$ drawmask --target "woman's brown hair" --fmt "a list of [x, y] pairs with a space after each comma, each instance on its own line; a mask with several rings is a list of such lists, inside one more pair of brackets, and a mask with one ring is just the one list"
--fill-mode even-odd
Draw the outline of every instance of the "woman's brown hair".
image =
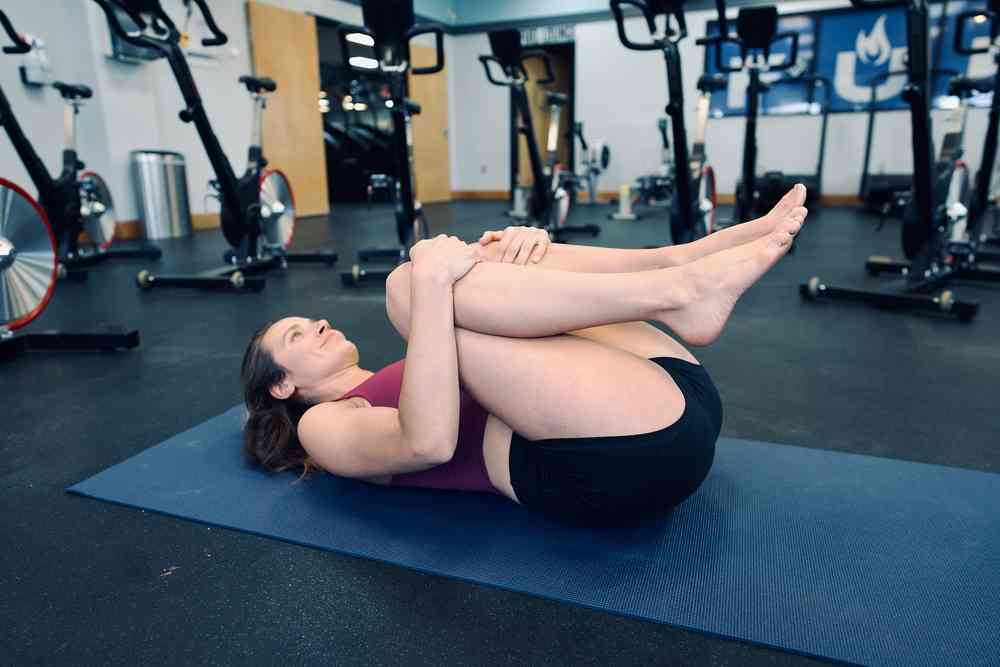
[[273, 472], [280, 472], [302, 468], [300, 479], [319, 469], [302, 446], [297, 435], [297, 426], [302, 416], [310, 406], [295, 395], [283, 401], [272, 396], [270, 389], [285, 378], [287, 371], [278, 364], [262, 344], [262, 338], [273, 323], [269, 323], [253, 335], [244, 355], [241, 367], [241, 382], [248, 415], [244, 427], [244, 455], [249, 462]]

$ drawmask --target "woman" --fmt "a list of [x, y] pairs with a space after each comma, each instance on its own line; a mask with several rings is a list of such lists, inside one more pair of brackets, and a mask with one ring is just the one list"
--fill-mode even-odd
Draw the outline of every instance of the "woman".
[[625, 250], [549, 244], [545, 232], [525, 227], [487, 233], [473, 246], [443, 235], [414, 245], [410, 262], [395, 269], [387, 283], [387, 314], [407, 343], [406, 359], [375, 372], [360, 368], [357, 347], [325, 321], [287, 316], [254, 335], [243, 360], [242, 379], [249, 415], [244, 432], [247, 458], [271, 470], [315, 469], [374, 483], [498, 493], [550, 518], [585, 525], [616, 525], [664, 513], [694, 493], [709, 471], [722, 421], [721, 399], [707, 373], [684, 347], [643, 320], [658, 320], [689, 345], [707, 345], [718, 337], [738, 297], [782, 257], [806, 218], [804, 186], [796, 185], [768, 215], [685, 245], [645, 250]]

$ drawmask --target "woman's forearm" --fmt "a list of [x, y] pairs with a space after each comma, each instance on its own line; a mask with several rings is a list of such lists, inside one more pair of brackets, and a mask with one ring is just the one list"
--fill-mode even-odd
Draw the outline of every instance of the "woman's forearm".
[[399, 408], [403, 437], [418, 450], [446, 462], [452, 457], [457, 445], [460, 403], [457, 346], [455, 334], [453, 283], [442, 273], [413, 267], [410, 285], [410, 328]]
[[[678, 257], [671, 255], [671, 251], [677, 252], [677, 248], [673, 247], [646, 249], [624, 249], [552, 243], [540, 263], [529, 263], [532, 266], [572, 272], [593, 273], [620, 273], [644, 271], [668, 267], [685, 263]], [[500, 242], [493, 242], [483, 247], [485, 261], [499, 263], [504, 261]]]

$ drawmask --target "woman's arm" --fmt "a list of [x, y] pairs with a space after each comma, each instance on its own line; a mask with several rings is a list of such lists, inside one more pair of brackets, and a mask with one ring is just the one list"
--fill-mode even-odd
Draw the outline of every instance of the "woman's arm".
[[443, 462], [450, 460], [457, 446], [460, 402], [457, 345], [455, 338], [453, 280], [447, 272], [434, 265], [413, 265], [410, 286], [411, 307], [409, 336], [399, 408], [401, 427], [405, 438], [418, 450]]

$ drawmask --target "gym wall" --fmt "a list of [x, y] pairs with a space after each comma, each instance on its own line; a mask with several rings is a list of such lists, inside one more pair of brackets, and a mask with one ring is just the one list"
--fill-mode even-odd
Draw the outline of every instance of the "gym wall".
[[[656, 124], [666, 103], [666, 75], [662, 57], [656, 52], [633, 52], [620, 45], [613, 19], [576, 24], [576, 119], [582, 122], [588, 142], [607, 141], [612, 149], [612, 164], [599, 183], [602, 191], [611, 192], [640, 175], [656, 171], [661, 156]], [[507, 141], [509, 118], [506, 90], [488, 84], [476, 57], [490, 51], [486, 35], [478, 33], [451, 37], [452, 77], [464, 101], [452, 118], [452, 188], [456, 191], [505, 192], [508, 186], [509, 160]], [[818, 154], [820, 117], [805, 116], [776, 117], [761, 117], [758, 126], [758, 169], [780, 168], [787, 172], [813, 172]], [[823, 185], [824, 194], [851, 197], [857, 193], [863, 159], [866, 117], [863, 113], [830, 115]], [[741, 167], [744, 122], [742, 118], [710, 119], [706, 136], [708, 156], [716, 169], [720, 193], [733, 193]], [[906, 171], [911, 168], [910, 135], [908, 111], [878, 113], [872, 163], [873, 171]], [[706, 22], [716, 16], [713, 10], [687, 13], [689, 37], [681, 42], [686, 118], [689, 137], [694, 125], [695, 84], [703, 69], [703, 48], [694, 45], [695, 38], [704, 34]], [[977, 144], [985, 133], [987, 110], [974, 108], [969, 114], [966, 139], [971, 168], [977, 168], [980, 154]], [[797, 12], [846, 7], [847, 2], [819, 0], [778, 5], [780, 10]], [[934, 112], [935, 141], [940, 140], [945, 112]], [[631, 19], [642, 30], [641, 19]]]

